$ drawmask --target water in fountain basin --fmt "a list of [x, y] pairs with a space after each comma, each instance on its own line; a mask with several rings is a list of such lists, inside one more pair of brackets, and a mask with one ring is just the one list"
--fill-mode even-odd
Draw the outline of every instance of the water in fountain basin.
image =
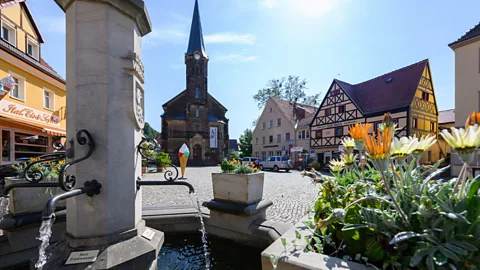
[[205, 261], [206, 265], [205, 266], [207, 270], [211, 269], [210, 268], [210, 261], [207, 244], [208, 244], [205, 227], [199, 201], [197, 195], [196, 197], [195, 193], [191, 193], [190, 196], [191, 199], [198, 211], [198, 216], [201, 224], [201, 228], [200, 231], [202, 235], [203, 251], [204, 251]]
[[3, 220], [4, 216], [8, 213], [9, 199], [10, 198], [4, 197], [0, 197], [0, 223]]
[[42, 221], [41, 226], [39, 231], [40, 235], [36, 238], [41, 241], [41, 244], [39, 248], [39, 258], [36, 264], [35, 263], [35, 268], [40, 269], [46, 264], [47, 260], [46, 250], [49, 245], [50, 238], [52, 233], [51, 229], [54, 222], [54, 218], [50, 219], [49, 219]]

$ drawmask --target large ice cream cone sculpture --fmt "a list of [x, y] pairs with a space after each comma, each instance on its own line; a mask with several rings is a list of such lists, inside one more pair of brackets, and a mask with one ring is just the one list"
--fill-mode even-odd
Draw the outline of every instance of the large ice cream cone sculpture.
[[180, 161], [181, 173], [181, 178], [184, 179], [184, 175], [188, 159], [189, 155], [190, 154], [189, 149], [186, 144], [183, 144], [179, 151], [178, 156]]

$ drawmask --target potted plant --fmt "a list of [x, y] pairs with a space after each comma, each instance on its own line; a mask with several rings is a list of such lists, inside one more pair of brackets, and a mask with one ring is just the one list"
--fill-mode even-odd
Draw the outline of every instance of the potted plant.
[[171, 160], [167, 152], [159, 152], [155, 158], [157, 168], [157, 172], [162, 172], [165, 168], [167, 164], [171, 164]]
[[[10, 213], [15, 214], [41, 212], [46, 202], [52, 197], [63, 192], [60, 188], [48, 187], [50, 188], [24, 188], [11, 190], [9, 196], [9, 209]], [[33, 177], [37, 174], [44, 174], [41, 183], [58, 181], [60, 168], [66, 163], [63, 159], [59, 161], [49, 161], [37, 163], [30, 167], [27, 173], [29, 177]], [[39, 160], [39, 158], [30, 158], [28, 161], [11, 165], [16, 172], [17, 175], [13, 177], [5, 177], [5, 186], [18, 183], [27, 183], [27, 181], [24, 177], [26, 168], [30, 164]], [[60, 206], [65, 206], [65, 201], [63, 201], [58, 204]]]
[[212, 173], [212, 179], [214, 198], [216, 200], [221, 200], [245, 204], [249, 204], [258, 202], [262, 199], [264, 182], [264, 173], [258, 173], [256, 168], [252, 168], [252, 164], [246, 164], [242, 165], [240, 161], [235, 159], [228, 161], [225, 158], [221, 165], [222, 173]]
[[142, 157], [142, 174], [145, 174], [147, 171], [147, 159], [143, 159]]

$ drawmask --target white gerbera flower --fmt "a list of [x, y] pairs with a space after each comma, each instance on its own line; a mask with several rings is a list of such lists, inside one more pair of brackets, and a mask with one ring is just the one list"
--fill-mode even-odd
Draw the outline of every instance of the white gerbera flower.
[[456, 150], [463, 162], [470, 163], [473, 159], [473, 154], [476, 148], [480, 147], [480, 130], [479, 125], [475, 124], [476, 125], [471, 126], [466, 130], [462, 128], [459, 129], [452, 127], [450, 133], [448, 130], [444, 129], [440, 134], [451, 147]]
[[399, 139], [395, 137], [394, 136], [392, 143], [390, 151], [390, 155], [394, 158], [399, 159], [404, 159], [419, 147], [419, 142], [417, 138], [407, 137], [403, 137]]
[[349, 151], [352, 151], [355, 147], [355, 140], [353, 138], [349, 137], [346, 137], [341, 141], [343, 146]]
[[418, 140], [418, 144], [416, 148], [413, 152], [414, 155], [418, 156], [435, 144], [437, 140], [436, 141], [435, 136], [431, 135], [426, 135], [428, 136], [420, 136], [422, 137]]

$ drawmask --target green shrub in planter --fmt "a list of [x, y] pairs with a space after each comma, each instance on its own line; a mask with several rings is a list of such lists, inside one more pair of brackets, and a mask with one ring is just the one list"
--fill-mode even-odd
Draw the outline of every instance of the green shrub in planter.
[[168, 154], [169, 153], [163, 152], [158, 152], [157, 156], [155, 157], [156, 163], [157, 168], [162, 168], [162, 169], [166, 167], [166, 165], [171, 164], [171, 160]]

